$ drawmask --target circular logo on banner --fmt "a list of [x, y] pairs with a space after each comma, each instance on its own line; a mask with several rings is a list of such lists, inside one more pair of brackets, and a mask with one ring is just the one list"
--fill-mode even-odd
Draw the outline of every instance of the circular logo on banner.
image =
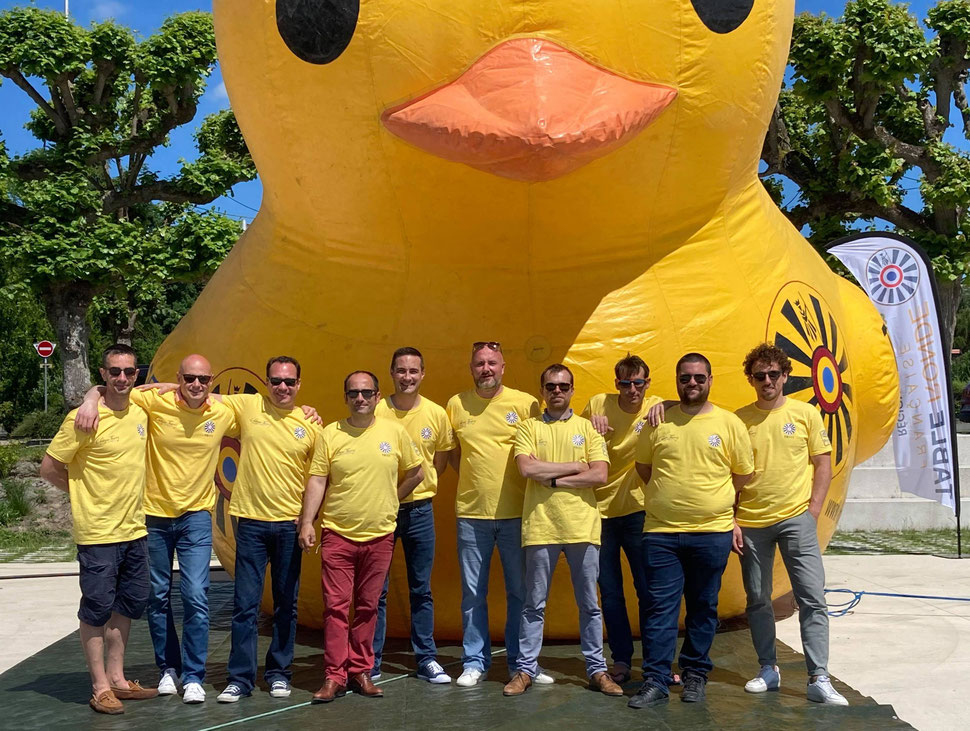
[[881, 304], [898, 305], [907, 301], [914, 295], [919, 283], [920, 275], [918, 262], [912, 254], [898, 247], [886, 247], [872, 255], [866, 265], [866, 273], [867, 287], [873, 300]]

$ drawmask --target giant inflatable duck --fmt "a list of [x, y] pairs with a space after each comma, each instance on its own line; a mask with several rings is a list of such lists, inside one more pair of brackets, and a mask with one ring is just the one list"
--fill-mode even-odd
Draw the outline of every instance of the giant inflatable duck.
[[[183, 354], [202, 351], [212, 359], [221, 393], [264, 391], [263, 366], [269, 355], [288, 353], [303, 363], [301, 401], [315, 405], [327, 421], [346, 416], [340, 385], [345, 374], [360, 367], [386, 375], [392, 350], [407, 344], [422, 349], [427, 363], [426, 395], [439, 402], [472, 386], [467, 364], [473, 340], [500, 340], [505, 348], [507, 384], [537, 393], [540, 370], [560, 360], [575, 370], [579, 407], [591, 394], [613, 388], [612, 365], [628, 352], [642, 355], [652, 368], [654, 394], [674, 396], [674, 363], [683, 352], [700, 351], [713, 360], [713, 400], [732, 409], [754, 400], [740, 368], [744, 354], [759, 341], [771, 340], [789, 352], [796, 368], [786, 390], [820, 409], [833, 442], [834, 481], [819, 525], [826, 544], [840, 515], [852, 466], [878, 451], [890, 433], [898, 401], [893, 352], [879, 316], [859, 288], [836, 276], [772, 203], [758, 179], [759, 153], [784, 72], [793, 16], [793, 0], [530, 0], [214, 0], [218, 50], [230, 99], [261, 176], [265, 193], [259, 214], [154, 361], [154, 374], [169, 380]], [[461, 632], [451, 473], [436, 498], [439, 536], [434, 578], [438, 636], [456, 638]], [[217, 551], [230, 568], [234, 554], [228, 509], [239, 444], [226, 442], [218, 471]], [[574, 636], [576, 615], [566, 574], [555, 581], [545, 624], [550, 636]], [[306, 557], [300, 600], [300, 622], [320, 626], [322, 618], [318, 557]], [[407, 635], [407, 589], [402, 566], [394, 564], [388, 630]], [[741, 615], [745, 602], [737, 564], [732, 558], [720, 600], [722, 616]], [[494, 570], [492, 629], [499, 637], [504, 623], [500, 571]], [[776, 597], [788, 591], [786, 572], [776, 568]]]

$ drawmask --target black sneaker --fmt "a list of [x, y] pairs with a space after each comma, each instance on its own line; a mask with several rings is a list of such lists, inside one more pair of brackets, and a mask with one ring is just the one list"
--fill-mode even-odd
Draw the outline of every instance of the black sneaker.
[[682, 680], [683, 684], [683, 689], [680, 701], [690, 703], [705, 701], [705, 688], [707, 680], [704, 676], [694, 673], [685, 673]]
[[628, 707], [638, 709], [654, 706], [667, 703], [669, 699], [668, 692], [652, 682], [648, 681], [644, 681], [637, 693], [629, 700]]

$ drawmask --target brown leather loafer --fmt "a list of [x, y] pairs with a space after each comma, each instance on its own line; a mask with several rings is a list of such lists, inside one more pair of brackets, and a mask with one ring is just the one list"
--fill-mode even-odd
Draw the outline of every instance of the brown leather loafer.
[[598, 691], [606, 695], [618, 697], [623, 695], [623, 690], [604, 670], [593, 674], [590, 679], [588, 688], [591, 690]]
[[366, 697], [375, 698], [381, 698], [384, 694], [383, 690], [374, 685], [367, 673], [361, 672], [350, 678], [348, 685], [349, 689]]
[[153, 698], [159, 695], [157, 688], [145, 688], [140, 685], [138, 681], [128, 681], [128, 688], [111, 687], [112, 692], [117, 699], [124, 700], [137, 700]]
[[503, 695], [508, 697], [521, 695], [527, 691], [533, 684], [533, 678], [523, 671], [518, 671], [512, 678], [503, 688]]
[[337, 683], [334, 679], [327, 678], [324, 683], [318, 691], [314, 693], [311, 702], [316, 703], [327, 703], [332, 701], [336, 698], [344, 696], [346, 692], [346, 687]]
[[97, 712], [112, 715], [124, 714], [124, 706], [110, 690], [103, 692], [99, 695], [92, 697], [89, 702], [90, 707]]

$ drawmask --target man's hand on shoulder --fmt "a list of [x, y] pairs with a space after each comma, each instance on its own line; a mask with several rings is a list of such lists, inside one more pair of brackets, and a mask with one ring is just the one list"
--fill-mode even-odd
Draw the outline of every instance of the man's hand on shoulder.
[[590, 421], [593, 427], [600, 435], [605, 436], [614, 429], [609, 424], [609, 420], [606, 415], [594, 414], [590, 416]]
[[87, 433], [96, 432], [99, 422], [99, 406], [103, 401], [103, 387], [95, 386], [87, 392], [84, 399], [76, 412], [74, 424], [76, 429], [82, 432]]
[[305, 418], [312, 423], [320, 425], [323, 425], [323, 421], [314, 407], [308, 405], [304, 405], [300, 407], [302, 410]]

